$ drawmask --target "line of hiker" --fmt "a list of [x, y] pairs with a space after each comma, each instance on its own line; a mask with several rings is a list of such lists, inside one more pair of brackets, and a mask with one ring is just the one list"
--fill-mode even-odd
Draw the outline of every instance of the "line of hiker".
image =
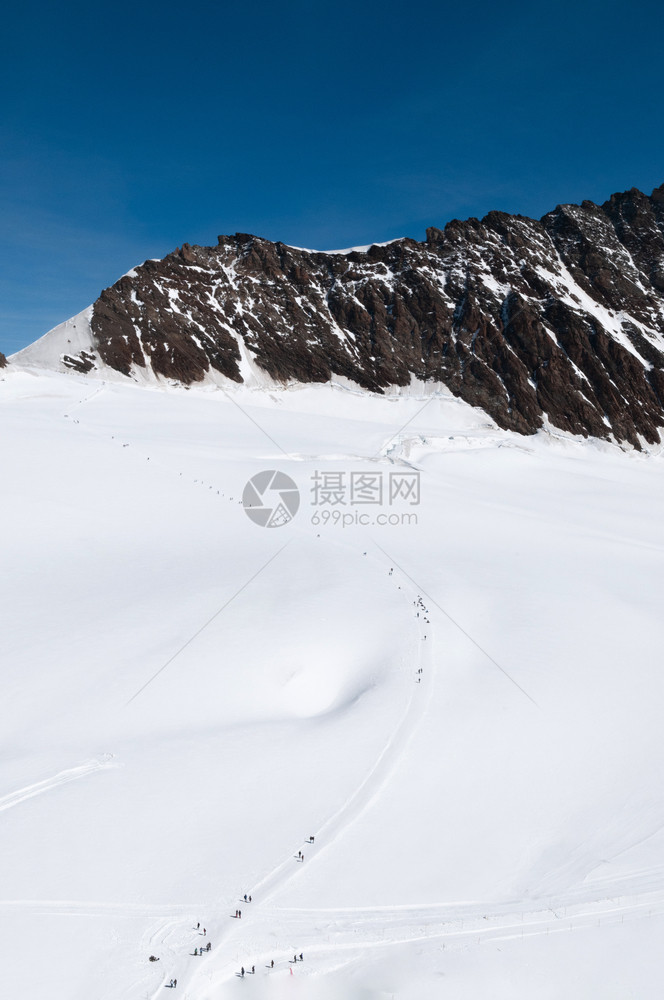
[[[420, 595], [418, 595], [417, 600], [412, 602], [416, 610], [416, 617], [420, 619], [420, 612], [422, 612], [422, 618], [424, 622], [429, 623], [428, 615], [428, 608], [426, 608]], [[417, 674], [415, 680], [417, 684], [421, 683], [421, 676], [423, 673], [423, 668], [421, 667], [417, 670]], [[423, 633], [423, 639], [426, 641], [427, 635]]]
[[[255, 965], [251, 965], [251, 969], [245, 969], [244, 965], [236, 975], [237, 977], [242, 978], [250, 974], [255, 976]], [[290, 965], [304, 961], [303, 952], [293, 955], [293, 959], [288, 961]], [[275, 967], [274, 959], [271, 959], [270, 963], [264, 967], [272, 971]]]
[[[294, 856], [296, 862], [304, 862], [304, 856], [303, 851], [299, 850], [297, 855]], [[315, 837], [312, 835], [308, 837], [307, 843], [313, 845], [315, 842]]]
[[[211, 951], [211, 943], [208, 941], [205, 946], [195, 946], [193, 956], [198, 957]], [[255, 975], [255, 967], [253, 964], [250, 971], [243, 966], [237, 976], [243, 978], [248, 974]], [[207, 931], [205, 927], [201, 928], [200, 922], [198, 921], [195, 929], [202, 936], [207, 936]], [[303, 960], [303, 952], [298, 955], [294, 954], [291, 965]], [[243, 898], [244, 902], [250, 904], [252, 901], [252, 894], [244, 893]], [[238, 919], [242, 919], [242, 910], [238, 908], [235, 911], [234, 918]], [[170, 988], [177, 988], [177, 979], [172, 979], [169, 984]], [[304, 861], [304, 856], [300, 849], [295, 860]], [[315, 842], [315, 837], [311, 834], [307, 840], [307, 843], [313, 845]], [[275, 964], [273, 958], [270, 963], [266, 968], [274, 969]], [[150, 955], [150, 961], [159, 961], [156, 957]]]
[[[242, 966], [240, 970], [236, 975], [240, 979], [250, 974], [255, 975], [255, 967], [253, 964], [250, 970]], [[303, 953], [294, 954], [293, 959], [288, 961], [291, 965], [304, 960]], [[304, 862], [304, 855], [301, 849], [295, 857], [296, 862]], [[315, 842], [315, 835], [310, 835], [305, 842], [313, 846]], [[252, 903], [252, 896], [248, 894], [244, 894], [244, 901], [248, 903]], [[270, 962], [265, 968], [273, 970], [275, 966], [274, 958]], [[235, 913], [236, 918], [241, 919], [242, 913], [238, 908]]]

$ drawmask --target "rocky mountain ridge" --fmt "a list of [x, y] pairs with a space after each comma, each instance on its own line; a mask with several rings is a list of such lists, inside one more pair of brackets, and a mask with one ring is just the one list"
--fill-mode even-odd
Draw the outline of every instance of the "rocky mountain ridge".
[[102, 292], [86, 319], [89, 337], [58, 353], [59, 365], [81, 372], [110, 368], [130, 378], [142, 371], [189, 386], [215, 372], [238, 384], [245, 378], [248, 358], [276, 382], [323, 382], [341, 376], [374, 393], [417, 380], [444, 384], [452, 393], [489, 414], [499, 426], [526, 434], [536, 432], [546, 419], [564, 431], [631, 443], [658, 442], [664, 422], [664, 185], [648, 196], [635, 189], [613, 196], [600, 207], [591, 202], [559, 206], [539, 220], [497, 212], [427, 230], [425, 242], [404, 238], [361, 251], [321, 252], [298, 249], [249, 235], [221, 236], [214, 247], [184, 245], [161, 260], [148, 260]]

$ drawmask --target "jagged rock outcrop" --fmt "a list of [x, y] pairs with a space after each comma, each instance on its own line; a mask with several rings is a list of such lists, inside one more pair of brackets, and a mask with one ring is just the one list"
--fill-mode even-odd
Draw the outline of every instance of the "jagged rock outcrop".
[[88, 373], [96, 368], [95, 359], [95, 355], [89, 351], [81, 350], [78, 354], [73, 356], [68, 354], [62, 354], [62, 362], [64, 366], [71, 370], [84, 374]]
[[5, 367], [7, 364], [7, 360], [5, 356], [1, 351], [0, 354], [0, 369]]
[[191, 385], [214, 371], [237, 383], [243, 380], [243, 358], [247, 356], [276, 381], [323, 382], [340, 375], [373, 392], [407, 384], [413, 379], [443, 383], [456, 395], [487, 412], [500, 426], [526, 434], [541, 428], [545, 416], [555, 426], [574, 433], [631, 442], [656, 442], [664, 422], [664, 185], [648, 197], [636, 189], [612, 196], [605, 204], [562, 205], [538, 220], [496, 212], [427, 230], [425, 243], [406, 238], [360, 252], [327, 253], [301, 250], [245, 234], [219, 237], [217, 247], [183, 246], [162, 260], [145, 262], [102, 293], [91, 311], [92, 347], [86, 356], [69, 357], [69, 367], [108, 366], [128, 376], [141, 370]]

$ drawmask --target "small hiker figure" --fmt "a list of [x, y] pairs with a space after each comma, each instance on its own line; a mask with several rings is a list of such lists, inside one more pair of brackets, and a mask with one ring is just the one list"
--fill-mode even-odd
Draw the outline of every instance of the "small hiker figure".
[[250, 895], [249, 895], [248, 900], [251, 904], [252, 900], [252, 896]]
[[252, 965], [252, 974], [255, 974], [255, 966]]
[[247, 902], [247, 894], [244, 894], [244, 901]]
[[176, 988], [177, 988], [177, 979], [174, 979], [173, 982], [173, 987]]
[[194, 955], [197, 956], [198, 956], [198, 950], [196, 947], [195, 950]]
[[301, 849], [298, 853], [298, 858], [302, 858], [302, 854]]
[[206, 930], [204, 927], [203, 932], [203, 936], [206, 936]]
[[242, 911], [240, 910], [238, 910], [238, 916], [241, 920], [242, 915]]
[[197, 925], [197, 930], [200, 929], [200, 922], [198, 922]]
[[271, 968], [274, 968], [274, 961], [272, 958], [271, 963]]
[[295, 954], [293, 959], [294, 963], [297, 963], [297, 955]]
[[236, 908], [235, 914], [235, 918], [238, 918], [238, 914], [239, 912]]
[[209, 952], [211, 949], [211, 944], [212, 943], [208, 942], [206, 950]]
[[170, 988], [173, 988], [174, 986], [174, 981], [175, 980], [171, 979], [169, 984]]
[[244, 967], [241, 967], [241, 977], [244, 977], [245, 973]]
[[309, 841], [312, 845], [314, 842], [314, 836], [310, 836], [309, 839]]

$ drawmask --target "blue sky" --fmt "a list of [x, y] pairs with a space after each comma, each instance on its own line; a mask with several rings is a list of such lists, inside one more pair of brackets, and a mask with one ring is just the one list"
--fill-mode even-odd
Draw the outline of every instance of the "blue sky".
[[5, 10], [0, 43], [1, 205], [0, 350], [9, 355], [91, 302], [123, 273], [146, 258], [162, 256], [183, 242], [210, 244], [220, 233], [249, 232], [296, 245], [325, 249], [381, 241], [405, 234], [423, 240], [426, 226], [497, 209], [538, 217], [562, 201], [605, 200], [612, 192], [636, 186], [648, 193], [664, 181], [662, 5], [620, 2], [505, 3], [385, 2], [217, 2], [49, 3], [26, 0]]

